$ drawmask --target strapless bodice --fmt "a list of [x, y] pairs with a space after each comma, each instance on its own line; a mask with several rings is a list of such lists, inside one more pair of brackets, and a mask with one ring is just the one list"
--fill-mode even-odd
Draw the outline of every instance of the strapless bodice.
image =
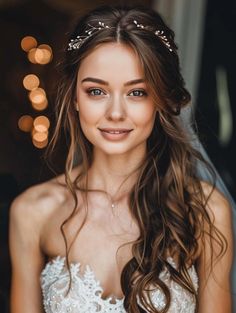
[[[44, 307], [46, 313], [64, 313], [68, 312], [73, 313], [94, 313], [98, 312], [103, 313], [126, 313], [123, 305], [124, 299], [114, 299], [114, 297], [102, 298], [103, 290], [92, 269], [87, 265], [83, 274], [82, 274], [80, 269], [81, 267], [80, 263], [70, 263], [71, 277], [71, 287], [67, 295], [70, 279], [69, 272], [65, 265], [65, 258], [58, 256], [48, 263], [46, 265], [41, 274], [41, 284], [43, 296]], [[171, 296], [171, 304], [168, 313], [194, 313], [196, 305], [194, 296], [171, 279], [170, 275], [167, 269], [164, 269], [160, 274], [160, 279], [166, 283], [170, 290]], [[154, 305], [159, 310], [165, 306], [165, 297], [162, 291], [158, 288], [150, 292], [152, 302]], [[196, 291], [198, 288], [198, 278], [194, 266], [191, 266], [188, 270]], [[176, 268], [176, 266], [172, 258], [168, 257], [167, 261]]]

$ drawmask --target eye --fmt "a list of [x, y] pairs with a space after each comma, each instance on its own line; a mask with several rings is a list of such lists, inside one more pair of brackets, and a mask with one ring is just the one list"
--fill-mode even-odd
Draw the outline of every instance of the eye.
[[144, 90], [140, 89], [136, 89], [132, 91], [129, 93], [129, 96], [139, 97], [143, 97], [147, 95], [147, 92]]
[[97, 88], [91, 88], [89, 89], [85, 92], [88, 92], [86, 93], [92, 96], [98, 96], [105, 95], [105, 94], [101, 89]]

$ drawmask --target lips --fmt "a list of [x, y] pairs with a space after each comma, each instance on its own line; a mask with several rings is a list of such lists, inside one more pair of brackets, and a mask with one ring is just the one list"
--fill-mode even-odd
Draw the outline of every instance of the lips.
[[105, 132], [111, 134], [118, 134], [127, 133], [133, 130], [131, 129], [115, 128], [99, 128], [100, 131]]
[[129, 135], [129, 133], [134, 129], [116, 128], [99, 128], [100, 131], [103, 138], [109, 141], [118, 141], [125, 140]]

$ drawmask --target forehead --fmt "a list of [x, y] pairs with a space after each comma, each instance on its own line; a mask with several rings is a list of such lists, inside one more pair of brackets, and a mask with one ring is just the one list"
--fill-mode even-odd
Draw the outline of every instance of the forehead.
[[97, 77], [112, 80], [120, 79], [125, 80], [130, 80], [138, 78], [144, 78], [144, 74], [142, 66], [139, 58], [136, 52], [129, 46], [125, 44], [119, 43], [105, 43], [98, 46], [90, 53], [85, 57], [81, 63], [78, 73], [78, 78], [81, 79], [87, 76]]

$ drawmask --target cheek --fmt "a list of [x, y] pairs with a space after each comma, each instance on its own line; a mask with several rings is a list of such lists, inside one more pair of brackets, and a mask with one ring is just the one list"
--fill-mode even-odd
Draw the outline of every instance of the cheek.
[[83, 117], [79, 117], [80, 123], [80, 125], [82, 132], [88, 141], [92, 144], [94, 144], [94, 138], [96, 137], [94, 133], [94, 128], [90, 126], [92, 126], [92, 121]]
[[83, 105], [80, 105], [79, 108], [78, 116], [79, 118], [81, 128], [83, 133], [88, 140], [89, 141], [93, 144], [94, 144], [94, 139], [96, 135], [96, 130], [94, 127], [95, 125], [95, 128], [98, 123], [98, 122], [100, 115], [97, 109], [93, 106], [92, 106], [85, 102], [83, 102]]
[[97, 122], [101, 116], [103, 112], [98, 106], [89, 104], [89, 103], [84, 102], [79, 108], [79, 115], [80, 121], [89, 124], [93, 124]]
[[79, 114], [80, 121], [89, 124], [93, 123], [96, 119], [97, 114], [96, 113], [94, 110], [90, 110], [87, 108], [82, 108], [84, 109], [80, 109]]
[[154, 105], [150, 104], [150, 105], [140, 107], [135, 110], [133, 110], [132, 117], [133, 115], [133, 120], [136, 125], [139, 126], [146, 128], [148, 128], [152, 127], [154, 122], [156, 113], [156, 108], [155, 110]]

